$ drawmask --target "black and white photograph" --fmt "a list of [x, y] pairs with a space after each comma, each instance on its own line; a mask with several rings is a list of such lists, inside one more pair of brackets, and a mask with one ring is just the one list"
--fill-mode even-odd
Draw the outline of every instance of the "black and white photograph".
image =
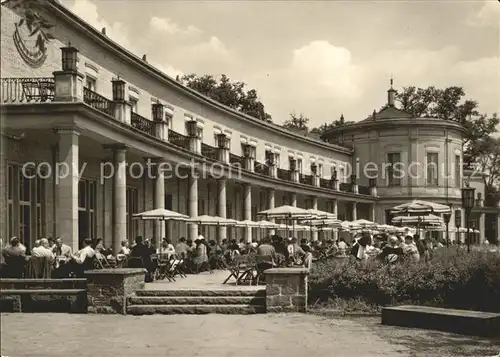
[[496, 0], [1, 0], [0, 130], [0, 357], [305, 357], [500, 357], [500, 4]]

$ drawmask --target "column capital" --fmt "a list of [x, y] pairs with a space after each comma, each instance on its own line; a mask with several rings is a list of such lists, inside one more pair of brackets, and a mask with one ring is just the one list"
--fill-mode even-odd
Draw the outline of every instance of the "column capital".
[[124, 144], [120, 144], [116, 143], [118, 144], [104, 144], [103, 147], [106, 150], [110, 150], [116, 152], [120, 151], [124, 152], [127, 151], [128, 147]]
[[56, 134], [61, 135], [80, 135], [80, 131], [79, 128], [75, 127], [55, 127], [57, 128], [53, 128], [53, 130]]

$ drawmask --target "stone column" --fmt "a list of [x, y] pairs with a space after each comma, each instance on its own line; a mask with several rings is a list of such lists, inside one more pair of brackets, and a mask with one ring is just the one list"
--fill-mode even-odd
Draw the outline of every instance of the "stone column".
[[[338, 220], [338, 201], [337, 199], [333, 199], [332, 202], [332, 210], [335, 215], [337, 218]], [[333, 238], [335, 241], [338, 240], [338, 229], [334, 231], [333, 232]]]
[[[268, 194], [267, 196], [268, 200], [267, 209], [270, 209], [275, 208], [275, 190], [273, 189], [268, 189]], [[275, 229], [271, 229], [267, 232], [271, 235], [277, 234]], [[274, 223], [276, 219], [272, 218], [267, 220]]]
[[[190, 218], [194, 218], [198, 217], [198, 173], [193, 170], [190, 174], [189, 181], [189, 194], [188, 192], [189, 200], [188, 210]], [[189, 237], [193, 242], [197, 239], [198, 235], [198, 224], [189, 224]]]
[[[163, 158], [158, 158], [154, 160], [155, 164], [155, 179], [154, 202], [154, 209], [165, 208], [165, 177], [163, 169], [164, 162], [165, 162]], [[165, 236], [165, 221], [155, 221], [154, 226], [155, 224], [156, 249], [160, 249], [162, 240]]]
[[297, 207], [297, 194], [293, 192], [291, 194], [291, 206], [296, 207]]
[[[312, 197], [312, 208], [316, 210], [318, 209], [318, 198], [316, 197]], [[318, 240], [318, 231], [316, 230], [311, 232], [313, 233], [311, 234], [313, 242]]]
[[78, 222], [78, 195], [79, 173], [79, 133], [73, 129], [56, 129], [58, 136], [59, 155], [57, 164], [63, 169], [59, 171], [67, 170], [64, 175], [60, 172], [59, 173], [56, 184], [58, 188], [57, 199], [57, 208], [58, 226], [57, 233], [63, 238], [64, 242], [70, 246], [74, 252], [79, 251], [79, 239], [90, 238], [93, 237], [79, 237]]
[[113, 178], [113, 190], [114, 194], [113, 205], [114, 218], [113, 227], [113, 234], [112, 245], [115, 256], [119, 251], [121, 247], [121, 240], [127, 239], [127, 216], [126, 183], [126, 148], [123, 146], [116, 146], [113, 148], [114, 154], [114, 162], [115, 172]]
[[353, 202], [352, 205], [352, 221], [358, 220], [357, 219], [357, 202]]
[[3, 245], [0, 249], [0, 252], [6, 243], [7, 239], [10, 239], [8, 231], [8, 221], [12, 219], [12, 217], [7, 217], [7, 177], [8, 173], [7, 154], [7, 137], [0, 133], [0, 199], [0, 228], [0, 236], [3, 237]]
[[372, 222], [376, 222], [376, 204], [374, 203], [372, 204], [370, 204], [370, 219]]
[[[252, 199], [252, 188], [250, 184], [245, 184], [244, 187], [244, 219], [246, 220], [250, 220], [252, 219], [251, 215]], [[247, 242], [252, 242], [252, 228], [250, 227], [246, 227], [245, 230], [245, 235]]]
[[486, 239], [485, 234], [485, 214], [486, 213], [482, 212], [479, 217], [479, 228], [478, 228], [480, 232], [479, 235], [479, 243], [482, 244], [484, 243]]
[[[225, 179], [219, 179], [218, 182], [218, 216], [224, 218], [226, 218], [226, 209], [227, 211], [226, 202], [226, 192], [227, 180]], [[221, 226], [219, 227], [218, 228], [218, 237], [219, 243], [223, 241], [222, 240], [228, 238], [226, 237], [227, 233], [227, 230], [225, 226]]]

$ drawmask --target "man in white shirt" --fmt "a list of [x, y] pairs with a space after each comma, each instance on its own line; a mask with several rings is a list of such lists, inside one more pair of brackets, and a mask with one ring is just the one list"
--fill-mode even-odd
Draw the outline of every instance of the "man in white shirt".
[[92, 258], [95, 256], [95, 252], [93, 248], [91, 247], [92, 241], [92, 240], [88, 238], [84, 240], [84, 248], [77, 252], [76, 254], [72, 255], [73, 260], [78, 264], [83, 264], [87, 258]]
[[167, 238], [164, 238], [162, 242], [162, 245], [160, 249], [160, 253], [167, 256], [167, 259], [171, 259], [169, 258], [176, 253], [174, 246], [173, 246]]
[[34, 257], [45, 257], [50, 259], [54, 258], [54, 254], [53, 253], [48, 247], [49, 247], [49, 243], [47, 239], [46, 238], [42, 238], [41, 240], [40, 238], [40, 245], [37, 247], [33, 247], [31, 255]]

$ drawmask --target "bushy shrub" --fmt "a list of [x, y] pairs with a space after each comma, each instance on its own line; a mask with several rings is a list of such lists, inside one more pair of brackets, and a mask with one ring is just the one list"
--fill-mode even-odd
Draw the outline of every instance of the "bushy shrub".
[[435, 251], [430, 262], [424, 263], [403, 262], [399, 264], [389, 265], [377, 260], [359, 262], [350, 259], [342, 265], [335, 260], [328, 260], [320, 262], [314, 265], [309, 278], [309, 294], [311, 303], [324, 302], [337, 299], [363, 299], [367, 304], [380, 306], [405, 303], [487, 311], [500, 312], [500, 253], [477, 251], [469, 253], [459, 248], [442, 248]]

